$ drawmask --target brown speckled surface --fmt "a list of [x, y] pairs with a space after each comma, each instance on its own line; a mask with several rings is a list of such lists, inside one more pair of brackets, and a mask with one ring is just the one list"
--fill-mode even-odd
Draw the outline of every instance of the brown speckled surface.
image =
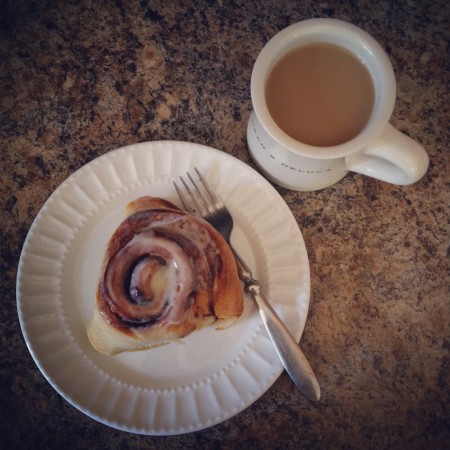
[[[448, 73], [449, 3], [444, 0], [379, 1], [210, 1], [184, 2], [184, 7], [168, 1], [82, 1], [4, 0], [0, 10], [0, 195], [3, 211], [1, 219], [0, 324], [0, 448], [108, 448], [112, 449], [145, 448], [378, 448], [447, 449], [450, 441], [449, 400], [449, 206], [450, 202], [448, 112]], [[33, 219], [54, 189], [77, 169], [98, 156], [129, 143], [163, 139], [193, 141], [220, 149], [252, 165], [246, 148], [245, 129], [251, 107], [249, 87], [252, 64], [266, 40], [285, 26], [309, 17], [335, 17], [355, 23], [371, 33], [388, 52], [398, 79], [397, 103], [391, 123], [423, 144], [431, 156], [429, 172], [414, 186], [400, 187], [352, 174], [327, 190], [309, 193], [297, 193], [277, 188], [297, 218], [310, 256], [312, 296], [302, 344], [322, 385], [322, 400], [317, 404], [308, 403], [295, 389], [284, 372], [268, 392], [242, 413], [210, 429], [182, 436], [158, 437], [132, 435], [105, 426], [80, 413], [51, 388], [31, 358], [20, 330], [15, 301], [15, 278], [22, 245]]]

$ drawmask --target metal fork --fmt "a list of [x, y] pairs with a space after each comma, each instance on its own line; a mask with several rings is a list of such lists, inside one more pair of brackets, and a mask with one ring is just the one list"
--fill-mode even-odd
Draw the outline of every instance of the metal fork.
[[286, 370], [297, 387], [309, 400], [316, 401], [320, 400], [320, 387], [316, 377], [308, 361], [299, 346], [282, 321], [273, 309], [263, 293], [259, 282], [253, 278], [252, 273], [247, 265], [231, 245], [230, 238], [233, 227], [233, 218], [224, 203], [214, 189], [205, 179], [196, 167], [194, 168], [201, 183], [196, 182], [190, 173], [186, 173], [191, 183], [180, 177], [184, 190], [174, 183], [178, 195], [186, 210], [203, 218], [219, 231], [219, 232], [229, 244], [234, 254], [240, 279], [244, 284], [244, 292], [252, 298], [256, 304], [264, 324], [280, 358]]

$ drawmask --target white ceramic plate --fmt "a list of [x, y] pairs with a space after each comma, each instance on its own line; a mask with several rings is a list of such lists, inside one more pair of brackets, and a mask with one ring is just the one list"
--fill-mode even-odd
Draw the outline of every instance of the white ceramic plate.
[[96, 287], [105, 248], [112, 233], [124, 218], [124, 205], [140, 195], [160, 196], [181, 206], [171, 182], [196, 166], [216, 188], [229, 207], [235, 219], [233, 243], [252, 268], [275, 308], [295, 337], [299, 340], [307, 317], [310, 284], [308, 259], [302, 235], [288, 207], [268, 182], [246, 164], [225, 153], [200, 145], [182, 142], [161, 141], [133, 145], [113, 151], [89, 163], [68, 178], [50, 197], [37, 216], [28, 234], [22, 251], [17, 278], [17, 307], [24, 338], [37, 365], [49, 382], [67, 401], [90, 417], [114, 428], [140, 434], [165, 435], [188, 433], [220, 423], [248, 407], [272, 385], [282, 371], [282, 365], [263, 326], [255, 306], [246, 298], [244, 313], [235, 325], [226, 330], [218, 331], [211, 327], [191, 334], [180, 343], [171, 344], [148, 351], [126, 353], [111, 357], [97, 353], [87, 340], [86, 329], [94, 307]]

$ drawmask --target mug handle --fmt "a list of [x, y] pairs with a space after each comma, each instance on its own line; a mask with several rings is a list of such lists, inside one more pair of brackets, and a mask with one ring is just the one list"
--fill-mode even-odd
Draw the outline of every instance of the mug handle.
[[350, 155], [345, 158], [345, 163], [348, 170], [379, 179], [386, 182], [399, 185], [407, 185], [415, 183], [426, 173], [429, 163], [429, 159], [428, 155], [423, 147], [415, 141], [398, 130], [388, 123], [387, 125], [378, 137], [368, 145], [360, 152]]

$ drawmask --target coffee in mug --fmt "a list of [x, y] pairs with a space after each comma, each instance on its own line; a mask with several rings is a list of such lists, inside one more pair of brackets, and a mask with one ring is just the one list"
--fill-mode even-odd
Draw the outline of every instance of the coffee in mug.
[[342, 179], [350, 170], [391, 183], [405, 185], [415, 183], [425, 174], [428, 167], [428, 156], [422, 146], [389, 124], [395, 101], [396, 87], [393, 69], [388, 57], [379, 44], [370, 35], [354, 25], [335, 19], [310, 19], [291, 25], [277, 34], [264, 46], [255, 63], [251, 79], [251, 95], [253, 107], [247, 127], [247, 139], [249, 151], [256, 164], [265, 176], [280, 186], [299, 191], [309, 191], [327, 187]]
[[319, 43], [297, 47], [281, 58], [270, 71], [266, 84], [265, 93], [268, 110], [276, 124], [291, 137], [300, 142], [314, 146], [332, 146], [342, 144], [354, 138], [362, 131], [369, 119], [374, 105], [374, 84], [370, 74], [364, 63], [349, 51], [333, 44]]

